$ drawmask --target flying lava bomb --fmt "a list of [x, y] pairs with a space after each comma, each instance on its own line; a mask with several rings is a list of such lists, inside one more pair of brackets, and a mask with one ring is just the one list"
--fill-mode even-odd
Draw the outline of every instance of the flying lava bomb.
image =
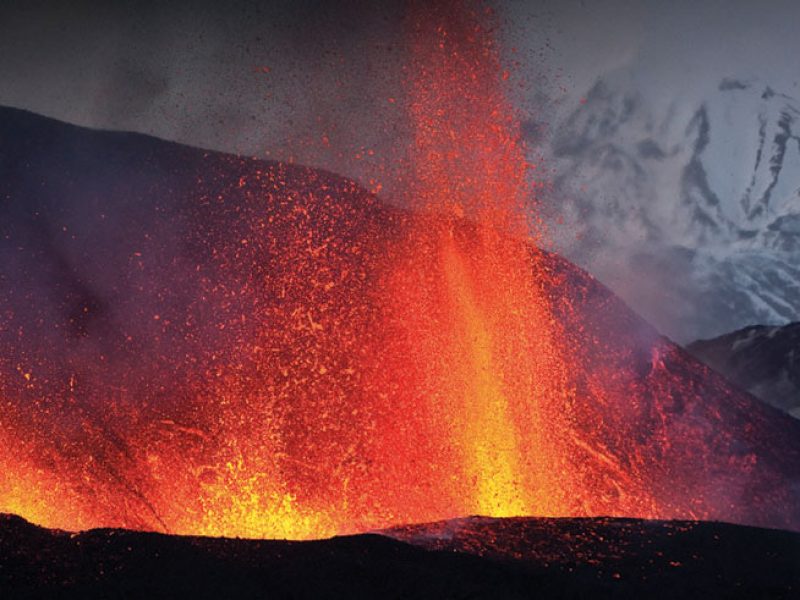
[[103, 526], [206, 535], [311, 538], [477, 514], [492, 516], [618, 516], [715, 520], [800, 530], [800, 424], [753, 400], [661, 336], [588, 274], [541, 247], [547, 234], [535, 216], [533, 166], [527, 162], [493, 31], [493, 16], [480, 4], [416, 6], [409, 15], [405, 102], [414, 141], [395, 172], [406, 197], [391, 205], [346, 179], [319, 170], [209, 153], [136, 135], [57, 129], [55, 123], [16, 111], [0, 119], [0, 139], [16, 140], [0, 149], [0, 509], [46, 526], [75, 530]]

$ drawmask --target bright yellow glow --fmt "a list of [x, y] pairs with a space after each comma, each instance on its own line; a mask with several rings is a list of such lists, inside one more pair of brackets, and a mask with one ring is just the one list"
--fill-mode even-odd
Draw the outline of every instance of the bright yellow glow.
[[458, 379], [461, 383], [464, 404], [459, 425], [462, 430], [462, 445], [466, 475], [475, 481], [474, 510], [479, 514], [502, 517], [526, 514], [526, 503], [523, 497], [523, 487], [519, 483], [519, 447], [509, 413], [509, 406], [493, 355], [493, 343], [488, 323], [477, 301], [473, 281], [453, 241], [449, 240], [443, 244], [442, 260], [455, 323], [463, 350], [462, 372]]

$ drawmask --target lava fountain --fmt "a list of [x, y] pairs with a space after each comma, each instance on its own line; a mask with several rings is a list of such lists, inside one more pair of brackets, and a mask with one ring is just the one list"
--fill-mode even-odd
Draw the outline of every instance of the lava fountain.
[[[413, 273], [429, 273], [429, 280], [414, 282], [408, 287], [416, 297], [406, 297], [400, 321], [414, 327], [409, 333], [420, 346], [404, 354], [420, 361], [417, 370], [425, 373], [426, 396], [445, 416], [442, 428], [457, 451], [448, 469], [470, 484], [458, 496], [467, 500], [462, 512], [504, 516], [527, 514], [565, 514], [562, 496], [568, 492], [569, 482], [557, 439], [547, 436], [548, 429], [565, 427], [558, 405], [570, 395], [563, 340], [540, 285], [547, 276], [527, 242], [531, 229], [527, 216], [532, 196], [529, 168], [513, 111], [503, 93], [504, 74], [491, 31], [492, 15], [485, 7], [445, 3], [413, 12], [409, 104], [414, 136], [408, 170], [412, 173], [408, 204], [427, 217], [412, 228], [413, 250], [404, 268]], [[428, 329], [414, 321], [416, 312], [431, 320]], [[465, 232], [465, 217], [472, 225]]]
[[0, 268], [0, 508], [44, 525], [69, 529], [110, 526], [191, 534], [308, 538], [467, 515], [626, 516], [657, 518], [705, 518], [800, 529], [798, 425], [738, 392], [651, 329], [602, 286], [562, 259], [540, 250], [541, 225], [530, 221], [531, 171], [504, 88], [506, 78], [493, 37], [493, 17], [481, 5], [438, 3], [412, 9], [408, 22], [407, 109], [414, 140], [396, 175], [406, 191], [404, 210], [391, 207], [350, 181], [320, 171], [218, 155], [147, 139], [68, 128], [18, 115], [0, 128], [0, 139], [16, 140], [0, 167], [2, 264]]

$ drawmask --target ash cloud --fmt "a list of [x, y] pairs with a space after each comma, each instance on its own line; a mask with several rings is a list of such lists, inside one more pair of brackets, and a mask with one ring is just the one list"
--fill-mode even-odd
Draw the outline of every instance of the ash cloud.
[[[353, 0], [334, 3], [310, 0], [271, 2], [239, 1], [227, 3], [89, 2], [44, 2], [3, 3], [0, 8], [0, 102], [89, 127], [141, 132], [203, 148], [308, 164], [338, 172], [374, 189], [381, 183], [383, 196], [392, 201], [400, 196], [386, 172], [402, 157], [409, 138], [402, 112], [405, 2]], [[742, 1], [705, 3], [616, 0], [608, 2], [506, 0], [494, 3], [500, 15], [500, 40], [513, 75], [510, 88], [535, 160], [543, 162], [539, 175], [546, 183], [559, 177], [551, 146], [570, 115], [580, 108], [595, 81], [625, 69], [655, 114], [666, 118], [673, 104], [689, 106], [726, 77], [731, 81], [764, 81], [775, 89], [799, 98], [797, 71], [789, 57], [800, 53], [800, 39], [794, 30], [799, 15], [796, 3], [780, 0], [758, 3]], [[648, 302], [659, 302], [658, 326], [666, 333], [687, 342], [702, 333], [745, 325], [736, 319], [720, 319], [711, 327], [696, 314], [676, 313], [673, 300], [657, 300], [658, 286], [650, 293], [624, 294], [639, 312]], [[569, 255], [598, 275], [594, 266], [612, 264], [615, 278], [603, 277], [616, 291], [639, 290], [641, 265], [636, 256], [621, 257], [597, 244], [587, 257]], [[538, 209], [551, 219], [556, 236], [574, 235], [555, 224], [561, 205], [570, 202], [561, 192], [541, 197]], [[617, 247], [626, 245], [625, 235], [608, 226], [596, 232]], [[673, 273], [685, 267], [683, 257], [657, 256]], [[695, 287], [686, 293], [701, 300], [706, 291]]]
[[403, 3], [301, 1], [263, 4], [258, 2], [164, 4], [151, 2], [108, 3], [99, 9], [89, 2], [72, 3], [67, 7], [54, 2], [21, 9], [7, 5], [0, 10], [0, 68], [6, 75], [0, 102], [89, 127], [136, 131], [201, 147], [253, 156], [297, 161], [334, 170], [368, 181], [378, 175], [378, 155], [384, 163], [396, 155], [401, 116], [394, 100], [401, 95], [403, 54]]

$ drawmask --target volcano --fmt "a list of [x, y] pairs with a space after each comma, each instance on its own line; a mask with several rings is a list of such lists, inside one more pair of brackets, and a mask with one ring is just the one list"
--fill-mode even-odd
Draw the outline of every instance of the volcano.
[[[800, 423], [740, 391], [657, 332], [585, 271], [521, 238], [488, 231], [469, 216], [413, 211], [388, 204], [350, 180], [320, 170], [213, 153], [130, 133], [92, 131], [10, 108], [0, 109], [0, 397], [0, 508], [42, 525], [72, 530], [103, 527], [228, 536], [314, 538], [468, 515], [619, 516], [659, 519], [701, 519], [800, 530]], [[524, 255], [526, 286], [508, 274]], [[504, 263], [486, 263], [486, 247], [499, 247]], [[523, 315], [521, 326], [507, 315]]]

